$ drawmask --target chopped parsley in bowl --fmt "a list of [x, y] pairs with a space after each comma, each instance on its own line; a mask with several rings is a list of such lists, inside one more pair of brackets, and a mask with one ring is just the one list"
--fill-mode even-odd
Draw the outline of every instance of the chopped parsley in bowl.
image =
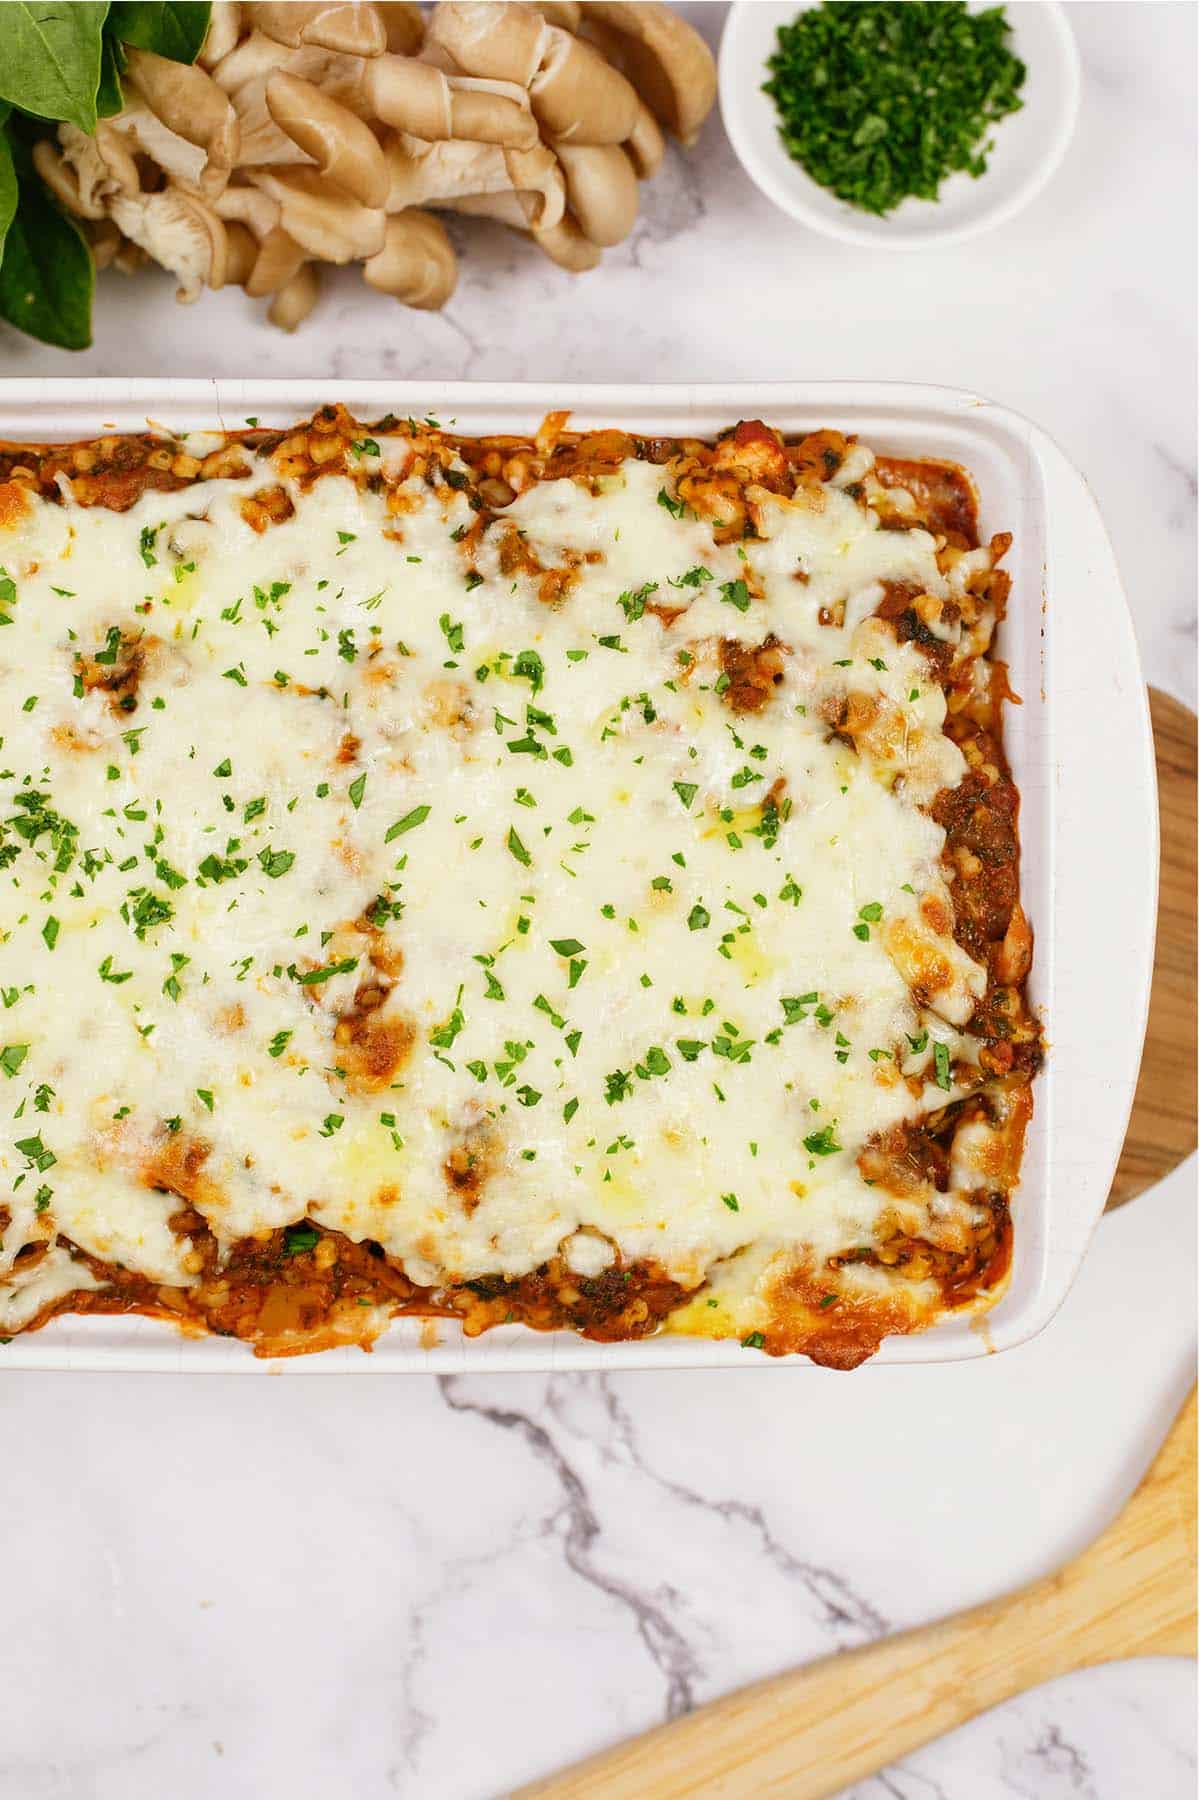
[[1010, 32], [1003, 6], [972, 14], [963, 0], [826, 0], [777, 30], [777, 49], [768, 62], [772, 78], [763, 85], [778, 109], [780, 136], [787, 151], [818, 182], [847, 203], [879, 216], [891, 212], [908, 196], [935, 201], [943, 179], [960, 170], [977, 177], [986, 171], [993, 123], [1020, 109], [1026, 68], [1008, 47]]
[[735, 0], [725, 22], [719, 58], [720, 107], [729, 140], [745, 171], [766, 197], [812, 230], [867, 248], [915, 249], [961, 241], [1014, 216], [1040, 192], [1066, 154], [1078, 115], [1081, 84], [1079, 57], [1067, 10], [1055, 0], [1003, 9], [981, 0], [880, 4], [878, 0]]

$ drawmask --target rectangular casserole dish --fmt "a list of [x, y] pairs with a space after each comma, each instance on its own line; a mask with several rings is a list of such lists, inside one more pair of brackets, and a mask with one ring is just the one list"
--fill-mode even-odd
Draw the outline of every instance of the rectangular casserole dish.
[[[979, 489], [982, 532], [1012, 530], [1013, 598], [999, 647], [1023, 704], [1008, 713], [1007, 746], [1022, 797], [1023, 895], [1038, 941], [1030, 996], [1046, 1022], [1051, 1056], [1039, 1083], [1017, 1206], [1012, 1281], [1002, 1301], [980, 1322], [954, 1321], [921, 1336], [887, 1339], [877, 1359], [894, 1362], [956, 1359], [1019, 1343], [1042, 1327], [1064, 1297], [1106, 1196], [1132, 1097], [1149, 992], [1157, 861], [1153, 753], [1132, 630], [1099, 514], [1080, 478], [1046, 437], [1026, 421], [967, 394], [927, 388], [832, 384], [620, 389], [438, 384], [186, 382], [10, 383], [0, 421], [2, 437], [49, 442], [145, 428], [147, 418], [171, 430], [288, 424], [327, 401], [340, 401], [359, 417], [433, 413], [462, 433], [532, 431], [547, 411], [570, 408], [572, 427], [620, 425], [642, 432], [711, 435], [742, 417], [761, 416], [790, 435], [830, 424], [896, 456], [949, 459], [967, 467]], [[608, 1345], [502, 1327], [468, 1343], [448, 1322], [396, 1321], [369, 1357], [347, 1349], [287, 1362], [296, 1372], [422, 1370], [748, 1366], [758, 1355], [737, 1345], [668, 1337]], [[7, 1347], [7, 1366], [256, 1369], [271, 1366], [224, 1339], [176, 1339], [154, 1322], [133, 1318], [66, 1318]], [[1119, 872], [1109, 845], [1121, 845]]]

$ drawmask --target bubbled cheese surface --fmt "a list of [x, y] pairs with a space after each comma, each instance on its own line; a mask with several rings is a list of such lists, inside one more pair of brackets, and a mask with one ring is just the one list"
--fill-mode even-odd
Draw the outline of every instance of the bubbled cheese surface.
[[[881, 1202], [855, 1165], [867, 1137], [947, 1101], [934, 1080], [934, 1046], [953, 1048], [984, 975], [920, 908], [941, 886], [942, 832], [922, 807], [963, 772], [928, 665], [871, 617], [887, 580], [946, 593], [926, 531], [887, 530], [836, 485], [767, 504], [763, 540], [717, 547], [709, 524], [661, 504], [662, 470], [631, 459], [595, 493], [568, 479], [538, 484], [517, 499], [468, 559], [460, 538], [473, 516], [462, 492], [413, 483], [401, 515], [339, 474], [290, 491], [294, 516], [256, 535], [239, 507], [274, 471], [143, 497], [128, 513], [35, 501], [1, 536], [0, 716], [2, 1141], [0, 1322], [15, 1328], [57, 1294], [94, 1283], [55, 1236], [169, 1284], [189, 1283], [188, 1240], [167, 1226], [181, 1200], [146, 1183], [145, 1171], [170, 1135], [207, 1146], [201, 1207], [221, 1245], [304, 1218], [383, 1245], [422, 1284], [526, 1273], [561, 1251], [582, 1275], [646, 1257], [688, 1288], [801, 1252], [819, 1259], [870, 1240]], [[334, 1032], [371, 972], [358, 922], [371, 907], [394, 957], [383, 1009], [411, 1030], [407, 1056], [377, 1092], [348, 1081]], [[722, 674], [721, 639], [756, 647], [772, 632], [784, 647], [781, 678], [761, 712], [735, 713]], [[78, 682], [79, 659], [103, 654], [114, 627], [145, 648], [133, 711]], [[833, 735], [830, 706], [858, 691], [896, 719], [885, 758]], [[501, 572], [500, 539], [513, 523], [544, 567], [578, 563], [577, 579], [557, 606], [539, 599], [537, 575]], [[932, 942], [945, 984], [922, 1011], [894, 945]], [[463, 1147], [480, 1180], [468, 1193], [446, 1171]], [[382, 440], [383, 467], [404, 467], [405, 444]], [[23, 1279], [21, 1247], [53, 1246]]]

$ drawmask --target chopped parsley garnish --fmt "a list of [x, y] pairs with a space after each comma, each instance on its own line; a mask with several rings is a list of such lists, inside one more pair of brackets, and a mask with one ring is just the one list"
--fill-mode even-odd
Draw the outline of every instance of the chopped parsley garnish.
[[804, 1138], [804, 1148], [813, 1156], [826, 1156], [838, 1153], [843, 1148], [836, 1140], [836, 1123], [826, 1125]]
[[635, 591], [628, 590], [621, 593], [618, 597], [617, 603], [622, 609], [628, 622], [635, 622], [644, 616], [647, 599], [658, 589], [657, 582], [647, 582]]
[[544, 675], [544, 663], [537, 651], [532, 649], [524, 649], [513, 660], [511, 670], [512, 676], [530, 680], [535, 697], [543, 685]]
[[849, 204], [882, 217], [910, 196], [936, 201], [942, 180], [959, 170], [978, 178], [987, 168], [990, 126], [1021, 107], [1025, 67], [1009, 48], [1009, 26], [1001, 5], [970, 12], [964, 0], [826, 0], [779, 28], [764, 90], [776, 103], [782, 145], [815, 181]]
[[449, 614], [445, 612], [439, 616], [439, 626], [452, 653], [461, 654], [464, 649], [464, 629], [461, 622], [452, 621]]
[[295, 856], [293, 852], [285, 850], [277, 851], [265, 846], [258, 854], [258, 861], [264, 873], [271, 879], [277, 879], [286, 874], [294, 864]]
[[353, 972], [358, 966], [358, 958], [345, 958], [315, 969], [299, 972], [294, 965], [289, 966], [288, 974], [302, 986], [320, 985], [341, 974]]
[[868, 941], [870, 937], [870, 925], [878, 922], [882, 917], [883, 910], [881, 902], [870, 902], [859, 909], [858, 920], [852, 927], [853, 935], [861, 941]]
[[610, 1106], [628, 1097], [633, 1092], [632, 1076], [628, 1071], [616, 1070], [605, 1077], [605, 1102]]
[[414, 808], [391, 826], [385, 834], [385, 843], [390, 843], [398, 837], [423, 823], [428, 818], [431, 808], [427, 803]]

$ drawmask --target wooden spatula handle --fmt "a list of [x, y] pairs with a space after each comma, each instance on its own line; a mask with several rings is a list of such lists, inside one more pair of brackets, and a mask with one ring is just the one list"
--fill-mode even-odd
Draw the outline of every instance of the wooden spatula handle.
[[1056, 1576], [937, 1624], [887, 1639], [756, 1684], [566, 1772], [521, 1790], [514, 1800], [778, 1800], [822, 1800], [1026, 1688], [1088, 1664], [1140, 1653], [1195, 1654], [1194, 1498], [1187, 1506], [1196, 1415], [1194, 1394], [1131, 1503], [1099, 1541]]

